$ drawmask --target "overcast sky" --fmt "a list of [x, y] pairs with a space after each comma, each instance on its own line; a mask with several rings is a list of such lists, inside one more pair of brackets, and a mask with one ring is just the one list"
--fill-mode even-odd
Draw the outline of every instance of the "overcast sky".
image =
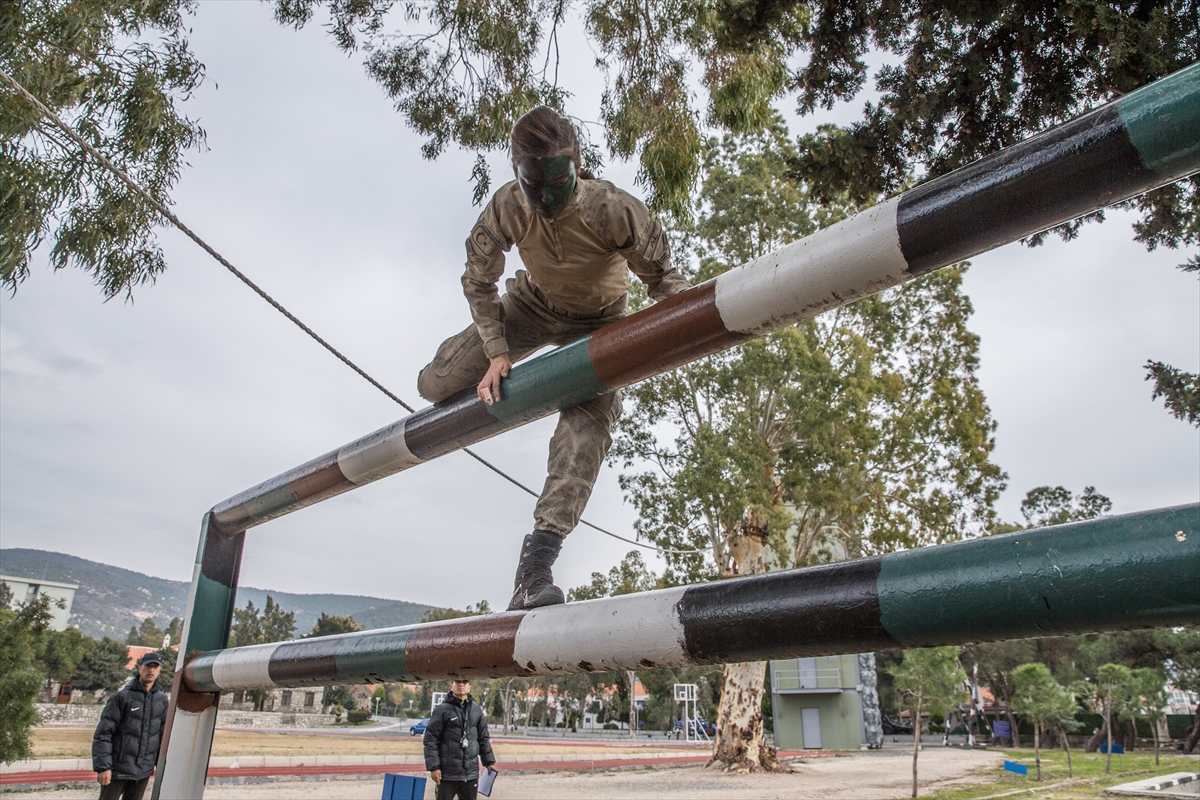
[[[201, 515], [225, 498], [399, 418], [406, 413], [308, 339], [181, 234], [161, 233], [169, 269], [155, 286], [138, 289], [133, 303], [107, 302], [82, 272], [50, 272], [43, 252], [15, 296], [0, 299], [0, 528], [3, 546], [51, 549], [178, 580], [189, 580]], [[189, 41], [211, 79], [184, 108], [207, 129], [209, 151], [194, 154], [174, 195], [177, 214], [216, 249], [393, 391], [420, 408], [414, 378], [442, 340], [470, 322], [460, 285], [464, 240], [479, 210], [470, 204], [470, 154], [452, 151], [433, 163], [420, 159], [420, 143], [355, 57], [338, 52], [318, 24], [298, 33], [273, 23], [269, 6], [253, 2], [200, 2]], [[1200, 283], [1174, 268], [1186, 253], [1147, 250], [1132, 241], [1131, 216], [1112, 212], [1105, 225], [1087, 225], [1077, 241], [1030, 249], [1014, 244], [974, 259], [965, 286], [976, 310], [970, 326], [982, 336], [981, 380], [998, 426], [995, 460], [1011, 477], [998, 511], [1012, 521], [1028, 488], [1062, 484], [1077, 493], [1090, 484], [1113, 499], [1116, 514], [1195, 501], [1200, 493], [1200, 435], [1151, 400], [1142, 365], [1151, 357], [1195, 372], [1200, 366]], [[456, 607], [486, 599], [496, 608], [507, 602], [521, 537], [531, 529], [533, 500], [461, 454], [453, 454], [249, 531], [241, 582], [284, 591], [358, 593]], [[477, 450], [529, 485], [541, 487], [553, 417], [483, 443]], [[631, 547], [581, 526], [567, 542], [555, 573], [566, 589], [614, 566]], [[604, 469], [586, 517], [630, 537], [634, 511], [622, 502], [615, 469]], [[601, 84], [585, 46], [565, 49], [577, 116], [593, 119]], [[614, 164], [603, 176], [634, 192], [632, 165]], [[495, 186], [505, 179], [504, 155], [492, 158]], [[803, 122], [845, 121], [854, 107]]]

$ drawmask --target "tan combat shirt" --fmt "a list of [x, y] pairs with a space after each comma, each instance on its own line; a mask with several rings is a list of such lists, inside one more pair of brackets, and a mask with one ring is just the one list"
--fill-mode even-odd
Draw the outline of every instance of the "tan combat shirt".
[[551, 221], [532, 212], [516, 180], [500, 187], [482, 213], [466, 243], [467, 259], [462, 284], [488, 358], [508, 352], [501, 315], [497, 282], [505, 270], [504, 253], [516, 245], [530, 280], [554, 308], [574, 314], [595, 315], [627, 295], [629, 270], [646, 284], [650, 298], [658, 302], [691, 286], [670, 264], [669, 245], [660, 221], [652, 218], [642, 202], [607, 181], [581, 178], [564, 212]]

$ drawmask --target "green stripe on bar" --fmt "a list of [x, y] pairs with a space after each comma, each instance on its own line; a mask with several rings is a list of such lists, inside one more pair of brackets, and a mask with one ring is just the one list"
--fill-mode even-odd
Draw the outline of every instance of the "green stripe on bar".
[[248, 514], [254, 519], [259, 520], [269, 517], [298, 504], [288, 484], [284, 484], [263, 494], [247, 499], [243, 504]]
[[348, 637], [340, 642], [336, 656], [336, 668], [340, 679], [356, 683], [410, 681], [416, 679], [409, 672], [405, 658], [405, 647], [416, 630], [412, 626], [389, 631], [385, 630], [373, 631], [370, 636]]
[[1137, 90], [1118, 101], [1117, 108], [1119, 115], [1129, 132], [1129, 137], [1147, 168], [1165, 177], [1180, 178], [1200, 170], [1200, 89], [1200, 61], [1186, 68]]
[[213, 669], [216, 658], [215, 654], [200, 655], [187, 665], [194, 685], [215, 688], [209, 689], [207, 688], [203, 691], [221, 691], [215, 687]]
[[1200, 504], [1074, 523], [1035, 531], [983, 538], [947, 546], [920, 549], [884, 556], [878, 580], [881, 619], [887, 631], [907, 648], [1120, 629], [1135, 629], [1177, 624], [1182, 616], [1200, 620]]
[[185, 653], [197, 650], [214, 650], [226, 647], [228, 639], [229, 623], [235, 599], [236, 590], [225, 586], [202, 574], [198, 577], [194, 604], [188, 630], [188, 640], [185, 646]]
[[597, 375], [588, 353], [589, 336], [576, 341], [515, 367], [501, 386], [503, 400], [488, 407], [488, 412], [500, 420], [514, 424], [539, 418], [568, 405], [582, 403], [612, 391]]

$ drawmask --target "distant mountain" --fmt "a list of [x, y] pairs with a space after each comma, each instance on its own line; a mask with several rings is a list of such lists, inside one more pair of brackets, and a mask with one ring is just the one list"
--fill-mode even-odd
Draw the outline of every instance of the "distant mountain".
[[[65, 554], [31, 549], [0, 549], [0, 573], [11, 576], [33, 578], [78, 584], [69, 622], [93, 638], [109, 635], [123, 642], [131, 627], [149, 616], [164, 629], [172, 617], [185, 615], [189, 583], [159, 578]], [[364, 629], [404, 625], [416, 622], [431, 606], [376, 597], [334, 594], [298, 594], [240, 586], [237, 593], [237, 605], [243, 608], [249, 599], [261, 610], [269, 593], [284, 610], [296, 612], [297, 635], [310, 631], [321, 613], [340, 616], [352, 616]]]

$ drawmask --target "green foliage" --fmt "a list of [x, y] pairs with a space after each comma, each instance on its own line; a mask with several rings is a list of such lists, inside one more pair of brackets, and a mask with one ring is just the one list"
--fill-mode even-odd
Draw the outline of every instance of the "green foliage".
[[[994, 520], [993, 503], [1003, 485], [1003, 474], [990, 460], [995, 426], [977, 380], [978, 338], [966, 328], [972, 305], [961, 292], [962, 269], [950, 268], [625, 389], [627, 414], [619, 421], [611, 459], [642, 470], [621, 475], [622, 489], [639, 514], [638, 534], [663, 547], [709, 552], [668, 556], [667, 582], [692, 582], [725, 572], [750, 517], [766, 530], [775, 565], [785, 567], [953, 540], [990, 529]], [[782, 169], [792, 151], [781, 125], [764, 134], [710, 144], [694, 244], [700, 259], [698, 279], [708, 278], [836, 218], [832, 210], [814, 214], [805, 195], [787, 182]]]
[[1021, 512], [1029, 528], [1037, 528], [1097, 518], [1106, 514], [1113, 508], [1110, 498], [1096, 492], [1095, 487], [1085, 487], [1084, 492], [1073, 502], [1072, 492], [1061, 486], [1052, 487], [1042, 486], [1030, 490], [1021, 504]]
[[[807, 181], [818, 198], [828, 201], [847, 197], [870, 202], [901, 189], [913, 174], [938, 176], [1190, 64], [1200, 46], [1200, 12], [1194, 4], [1163, 1], [1131, 4], [1114, 0], [1080, 0], [1057, 4], [1002, 3], [985, 5], [966, 3], [936, 4], [855, 0], [817, 11], [807, 41], [813, 57], [795, 76], [801, 113], [855, 97], [868, 78], [863, 57], [872, 47], [886, 52], [892, 60], [874, 75], [879, 101], [866, 104], [862, 119], [845, 127], [829, 126], [802, 138], [793, 174]], [[1200, 220], [1195, 211], [1199, 182], [1194, 178], [1149, 193], [1124, 204], [1142, 211], [1136, 237], [1150, 248], [1198, 241]], [[1077, 220], [1057, 230], [1065, 240], [1075, 236], [1083, 220]]]
[[433, 622], [474, 616], [492, 614], [487, 600], [481, 600], [476, 606], [468, 605], [464, 611], [450, 608], [439, 609], [435, 608], [427, 610], [423, 616], [417, 621], [421, 623]]
[[[871, 203], [906, 186], [914, 176], [937, 176], [1190, 64], [1200, 46], [1200, 13], [1194, 4], [1152, 0], [1134, 5], [1116, 0], [1080, 0], [1057, 4], [939, 4], [858, 0], [836, 4], [742, 0], [588, 0], [554, 3], [429, 0], [342, 2], [338, 0], [276, 0], [276, 18], [298, 28], [311, 20], [317, 8], [328, 8], [334, 42], [344, 50], [366, 48], [368, 73], [384, 88], [411, 127], [428, 137], [423, 153], [432, 159], [452, 143], [479, 152], [503, 149], [514, 119], [539, 102], [563, 109], [574, 98], [558, 84], [559, 33], [568, 17], [578, 17], [607, 81], [599, 109], [579, 109], [577, 117], [600, 120], [610, 156], [637, 159], [652, 208], [685, 219], [704, 154], [702, 125], [737, 134], [763, 130], [774, 120], [773, 105], [789, 97], [802, 115], [856, 98], [867, 84], [866, 54], [881, 50], [888, 63], [873, 77], [879, 100], [865, 104], [862, 119], [845, 127], [827, 126], [801, 139], [789, 172], [825, 203]], [[1195, 213], [1198, 179], [1191, 178], [1128, 202], [1143, 212], [1136, 236], [1150, 247], [1195, 243], [1200, 235], [1200, 218]], [[474, 168], [477, 201], [488, 194], [487, 166], [480, 160]], [[1078, 221], [1059, 230], [1068, 239], [1076, 233]]]
[[1200, 375], [1189, 373], [1161, 362], [1151, 360], [1144, 366], [1147, 371], [1146, 380], [1154, 380], [1153, 400], [1163, 396], [1166, 409], [1177, 418], [1200, 428]]
[[126, 668], [129, 658], [128, 646], [107, 636], [96, 642], [83, 657], [71, 681], [76, 688], [86, 691], [102, 690], [106, 692], [116, 691], [126, 683], [130, 676]]
[[1033, 722], [1035, 729], [1035, 759], [1037, 767], [1037, 779], [1041, 781], [1041, 732], [1048, 727], [1070, 729], [1077, 726], [1073, 718], [1077, 708], [1074, 697], [1057, 683], [1047, 666], [1040, 663], [1027, 663], [1016, 668], [1013, 673], [1014, 689], [1011, 706], [1016, 713], [1025, 715]]
[[[204, 131], [177, 111], [177, 103], [187, 99], [203, 79], [203, 67], [188, 49], [183, 15], [194, 7], [193, 0], [25, 0], [0, 4], [0, 68], [29, 90], [82, 137], [133, 177], [153, 197], [166, 205], [188, 151], [203, 146]], [[162, 222], [160, 214], [95, 161], [5, 83], [0, 83], [0, 282], [12, 292], [28, 276], [30, 255], [49, 236], [54, 243], [49, 259], [56, 270], [72, 264], [90, 273], [107, 298], [132, 292], [134, 287], [154, 280], [166, 266], [152, 229]]]
[[13, 594], [11, 589], [6, 582], [0, 580], [0, 609], [9, 609], [13, 599]]
[[286, 612], [268, 595], [261, 614], [252, 601], [248, 601], [245, 609], [235, 609], [229, 643], [230, 648], [284, 641], [292, 639], [296, 629], [294, 612]]
[[338, 616], [322, 613], [310, 632], [305, 638], [312, 638], [358, 631], [359, 627], [352, 616]]
[[904, 651], [904, 658], [900, 664], [892, 668], [894, 686], [906, 708], [912, 711], [914, 720], [919, 720], [922, 713], [929, 712], [940, 713], [969, 699], [962, 687], [967, 675], [958, 664], [959, 648], [952, 646]]
[[48, 630], [52, 617], [50, 597], [41, 596], [12, 610], [5, 604], [0, 604], [0, 762], [6, 763], [29, 758], [32, 754], [28, 733], [38, 720], [35, 704], [37, 693], [44, 676], [33, 666], [33, 655], [40, 639]]
[[[151, 647], [157, 650], [162, 648], [164, 638], [167, 632], [159, 628], [152, 617], [146, 617], [139, 626], [132, 626], [125, 642], [129, 645]], [[178, 635], [181, 627], [180, 619], [176, 616], [168, 626], [168, 631], [175, 629], [176, 635], [172, 639], [172, 643], [178, 643]]]
[[648, 591], [657, 587], [659, 582], [657, 576], [647, 568], [639, 551], [629, 551], [619, 565], [612, 568], [607, 575], [597, 572], [592, 573], [590, 584], [570, 589], [567, 596], [568, 602]]
[[371, 713], [364, 710], [352, 709], [347, 711], [347, 722], [353, 724], [360, 724], [368, 720], [372, 717]]
[[67, 628], [61, 632], [49, 630], [43, 636], [37, 651], [37, 659], [41, 668], [52, 680], [62, 683], [70, 682], [71, 678], [86, 654], [91, 650], [95, 643], [90, 637], [85, 636], [76, 628]]
[[344, 709], [352, 709], [356, 708], [356, 702], [354, 696], [349, 687], [345, 686], [327, 687], [324, 696], [324, 703], [328, 705], [339, 706]]

